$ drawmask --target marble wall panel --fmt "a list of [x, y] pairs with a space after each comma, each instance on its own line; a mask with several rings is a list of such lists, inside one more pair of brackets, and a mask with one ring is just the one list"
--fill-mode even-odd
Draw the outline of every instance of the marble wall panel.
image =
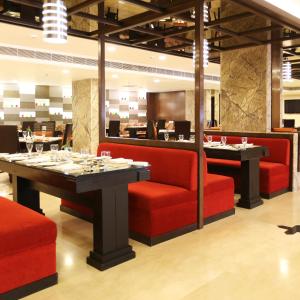
[[92, 152], [90, 153], [96, 154], [97, 149], [99, 142], [99, 131], [98, 127], [99, 123], [98, 108], [98, 81], [95, 79], [87, 79], [73, 82], [73, 105], [72, 109], [73, 113], [73, 147], [75, 151], [79, 151], [83, 148], [87, 148]]

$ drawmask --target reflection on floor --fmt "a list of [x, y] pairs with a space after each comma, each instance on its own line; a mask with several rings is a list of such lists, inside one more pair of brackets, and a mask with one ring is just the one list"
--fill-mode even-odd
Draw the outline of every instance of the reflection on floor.
[[[188, 300], [195, 299], [214, 300], [218, 299], [227, 300], [255, 300], [300, 299], [299, 281], [300, 277], [300, 235], [287, 235], [276, 225], [283, 224], [291, 227], [300, 223], [300, 193], [289, 193], [270, 200], [266, 200], [264, 205], [251, 210], [237, 208], [235, 216], [208, 225], [203, 230], [194, 232], [151, 248], [132, 240], [132, 244], [137, 254], [136, 259], [104, 272], [100, 272], [84, 263], [92, 244], [91, 235], [92, 225], [86, 222], [72, 217], [59, 211], [59, 199], [42, 194], [42, 206], [47, 216], [56, 222], [59, 230], [57, 245], [57, 267], [59, 275], [59, 284], [29, 297], [26, 299], [59, 300], [85, 300], [94, 299], [117, 300], [146, 300], [150, 299], [163, 300]], [[10, 189], [7, 174], [0, 174], [1, 195], [9, 193]]]

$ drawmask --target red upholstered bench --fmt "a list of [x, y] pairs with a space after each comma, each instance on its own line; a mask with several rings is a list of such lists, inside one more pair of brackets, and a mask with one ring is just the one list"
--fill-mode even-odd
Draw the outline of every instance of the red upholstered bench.
[[56, 225], [52, 221], [30, 209], [4, 198], [0, 198], [0, 299], [18, 299], [53, 285], [57, 283], [56, 262]]
[[[113, 157], [120, 157], [133, 159], [139, 161], [148, 161], [151, 165], [151, 179], [147, 181], [129, 184], [129, 217], [131, 237], [149, 245], [153, 245], [179, 235], [190, 231], [196, 229], [197, 217], [197, 154], [192, 151], [129, 145], [110, 143], [104, 143], [99, 145], [98, 153], [110, 150]], [[208, 223], [217, 219], [234, 213], [234, 187], [233, 180], [229, 177], [207, 174], [205, 178], [204, 213], [205, 222]], [[87, 218], [92, 217], [92, 212], [85, 207], [74, 206], [72, 202], [66, 200], [62, 200], [62, 206], [64, 211], [75, 211], [76, 216], [79, 212]]]
[[[269, 149], [270, 155], [261, 159], [260, 164], [260, 193], [265, 198], [272, 198], [289, 190], [290, 182], [290, 142], [288, 139], [280, 138], [270, 138], [248, 137], [248, 142], [256, 145], [265, 146]], [[209, 158], [207, 159], [208, 165], [208, 170], [212, 172], [212, 169], [219, 174], [231, 175], [235, 181], [236, 190], [239, 190], [240, 177], [239, 176], [240, 162], [236, 161], [219, 159]], [[227, 144], [234, 144], [241, 143], [241, 137], [233, 136], [227, 136]], [[213, 136], [213, 141], [219, 141], [221, 137], [219, 136]]]

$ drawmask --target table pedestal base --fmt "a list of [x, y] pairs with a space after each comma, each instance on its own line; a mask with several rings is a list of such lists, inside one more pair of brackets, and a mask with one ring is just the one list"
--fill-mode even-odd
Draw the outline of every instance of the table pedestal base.
[[115, 252], [106, 255], [102, 255], [97, 253], [93, 251], [91, 251], [89, 257], [87, 257], [87, 264], [88, 264], [102, 271], [103, 271], [119, 264], [135, 258], [135, 252], [133, 251], [131, 245], [126, 248], [118, 251], [113, 251]]

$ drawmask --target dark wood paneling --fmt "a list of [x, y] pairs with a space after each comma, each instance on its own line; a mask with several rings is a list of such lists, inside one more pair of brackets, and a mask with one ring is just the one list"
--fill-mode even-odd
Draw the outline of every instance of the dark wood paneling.
[[152, 93], [147, 93], [147, 116], [148, 120], [157, 120], [161, 119], [170, 120], [177, 120], [175, 121], [185, 120], [185, 91], [176, 91], [174, 92]]

